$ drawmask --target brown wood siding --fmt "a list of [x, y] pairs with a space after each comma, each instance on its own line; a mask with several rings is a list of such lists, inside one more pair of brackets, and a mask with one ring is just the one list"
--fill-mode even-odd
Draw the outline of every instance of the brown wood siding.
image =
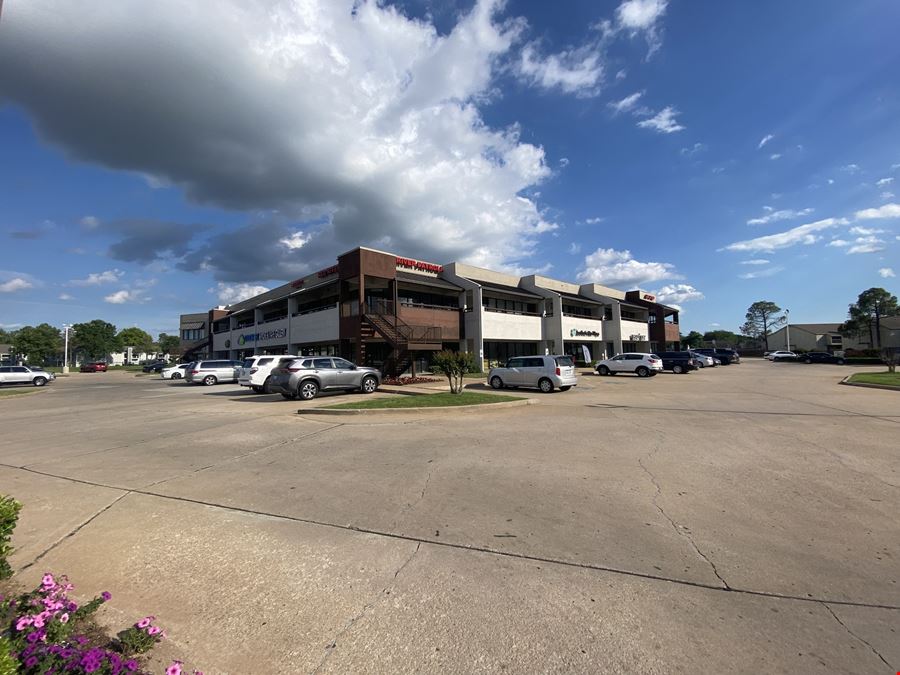
[[404, 322], [410, 325], [419, 326], [440, 327], [442, 331], [442, 341], [454, 341], [460, 339], [460, 311], [456, 309], [452, 310], [445, 310], [416, 307], [401, 306], [399, 310], [399, 318]]

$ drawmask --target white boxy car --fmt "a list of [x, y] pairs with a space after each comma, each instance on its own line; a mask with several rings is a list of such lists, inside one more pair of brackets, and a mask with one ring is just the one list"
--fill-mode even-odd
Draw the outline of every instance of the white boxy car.
[[40, 387], [55, 380], [55, 375], [44, 370], [40, 367], [36, 366], [2, 366], [0, 369], [0, 385], [21, 384], [30, 384], [34, 386]]
[[595, 368], [598, 375], [613, 375], [623, 372], [633, 373], [641, 377], [647, 377], [655, 375], [663, 370], [663, 363], [661, 358], [655, 354], [645, 353], [624, 353], [605, 360], [600, 361], [596, 364]]
[[283, 362], [289, 362], [299, 357], [293, 355], [255, 355], [244, 360], [238, 370], [238, 385], [251, 388], [255, 393], [270, 393], [269, 386], [272, 370], [277, 367]]
[[577, 385], [577, 377], [572, 357], [567, 355], [547, 355], [543, 356], [533, 356], [513, 357], [508, 360], [505, 367], [495, 367], [490, 370], [488, 376], [488, 384], [494, 389], [499, 389], [507, 387], [528, 387], [537, 388], [546, 394], [556, 389], [564, 392]]

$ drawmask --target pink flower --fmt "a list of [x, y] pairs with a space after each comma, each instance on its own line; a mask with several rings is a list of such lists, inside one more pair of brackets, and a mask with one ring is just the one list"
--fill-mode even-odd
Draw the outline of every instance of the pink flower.
[[161, 632], [161, 628], [154, 626], [150, 626], [147, 630], [148, 635], [154, 636]]
[[174, 661], [166, 670], [166, 675], [181, 675], [182, 670], [181, 667], [182, 663], [178, 661]]
[[141, 628], [141, 629], [146, 628], [151, 625], [152, 621], [156, 618], [153, 616], [147, 616], [142, 619], [136, 623], [136, 627]]
[[60, 622], [64, 624], [68, 622], [69, 618], [69, 614], [67, 613], [63, 613], [59, 618]]
[[16, 628], [19, 632], [20, 631], [24, 630], [27, 626], [31, 625], [33, 621], [32, 617], [28, 616], [23, 616], [17, 621]]
[[35, 618], [34, 617], [33, 623], [32, 625], [37, 628], [41, 628], [44, 626], [44, 622], [42, 618], [39, 616]]
[[46, 573], [42, 578], [42, 585], [46, 587], [51, 587], [55, 585], [55, 581], [53, 575], [50, 573]]

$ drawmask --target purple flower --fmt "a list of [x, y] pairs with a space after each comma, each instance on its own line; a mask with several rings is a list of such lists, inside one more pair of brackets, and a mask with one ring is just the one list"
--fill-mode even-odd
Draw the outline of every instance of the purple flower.
[[55, 585], [55, 581], [53, 575], [50, 573], [46, 573], [42, 578], [42, 585], [45, 587], [51, 587]]
[[110, 595], [112, 594], [107, 591], [101, 592], [101, 596], [104, 601], [105, 602], [110, 600], [112, 596]]
[[134, 660], [130, 660], [126, 662], [125, 663], [125, 669], [131, 671], [136, 671], [138, 667], [138, 663]]
[[71, 601], [67, 603], [67, 608], [69, 612], [73, 612], [77, 611], [78, 607], [77, 603]]
[[166, 670], [166, 675], [181, 675], [182, 670], [181, 667], [182, 663], [178, 661], [174, 661]]
[[38, 664], [39, 659], [35, 656], [32, 656], [27, 659], [26, 658], [25, 665], [27, 667], [32, 668]]

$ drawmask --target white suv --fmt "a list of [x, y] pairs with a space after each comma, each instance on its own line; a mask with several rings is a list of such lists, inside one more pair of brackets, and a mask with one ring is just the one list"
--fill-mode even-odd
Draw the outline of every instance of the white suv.
[[615, 375], [620, 372], [630, 372], [642, 377], [652, 376], [663, 370], [663, 363], [661, 358], [653, 354], [647, 353], [624, 353], [597, 363], [595, 368], [598, 375]]
[[279, 366], [282, 361], [288, 362], [299, 357], [293, 355], [256, 355], [245, 359], [238, 370], [238, 385], [248, 387], [257, 393], [270, 393], [269, 388], [270, 377], [273, 369]]

